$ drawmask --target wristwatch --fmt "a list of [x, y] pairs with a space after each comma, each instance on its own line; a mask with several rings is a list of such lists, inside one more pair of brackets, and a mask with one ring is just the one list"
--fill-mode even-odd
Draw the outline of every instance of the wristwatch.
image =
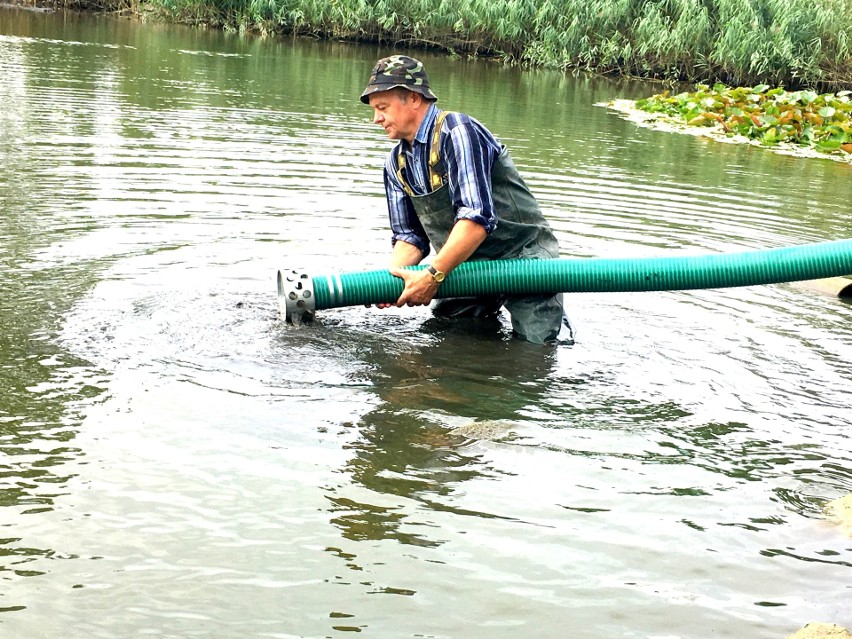
[[439, 271], [430, 264], [426, 267], [429, 273], [431, 274], [434, 281], [439, 284], [444, 281], [446, 275], [443, 271]]

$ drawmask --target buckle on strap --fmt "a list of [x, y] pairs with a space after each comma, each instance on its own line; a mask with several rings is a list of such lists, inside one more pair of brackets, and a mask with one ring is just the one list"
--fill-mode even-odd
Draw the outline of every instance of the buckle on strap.
[[433, 135], [432, 143], [430, 147], [429, 173], [431, 190], [435, 191], [443, 185], [444, 176], [435, 172], [435, 168], [438, 164], [440, 160], [440, 135], [443, 123], [445, 119], [451, 112], [447, 111], [441, 111], [436, 119]]
[[[438, 114], [435, 122], [430, 150], [429, 163], [429, 172], [430, 192], [434, 191], [443, 186], [445, 176], [435, 172], [435, 168], [440, 161], [440, 135], [443, 123], [446, 117], [453, 112], [447, 111], [443, 111]], [[398, 163], [397, 173], [397, 177], [406, 193], [410, 196], [414, 196], [415, 194], [404, 176], [404, 171], [406, 164], [402, 145], [400, 145], [397, 159]]]

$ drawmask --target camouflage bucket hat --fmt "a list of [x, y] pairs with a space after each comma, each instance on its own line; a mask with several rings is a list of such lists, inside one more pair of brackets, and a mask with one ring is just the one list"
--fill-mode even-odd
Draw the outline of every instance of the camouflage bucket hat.
[[402, 55], [395, 55], [379, 60], [373, 69], [367, 86], [360, 98], [363, 103], [369, 104], [369, 94], [389, 90], [396, 87], [401, 87], [421, 94], [428, 99], [437, 100], [436, 96], [430, 90], [427, 76], [422, 63], [414, 58]]

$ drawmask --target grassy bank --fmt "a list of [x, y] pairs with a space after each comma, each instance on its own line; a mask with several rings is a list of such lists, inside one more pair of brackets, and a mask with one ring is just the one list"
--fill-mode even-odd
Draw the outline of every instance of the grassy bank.
[[399, 46], [440, 48], [463, 55], [498, 56], [508, 61], [561, 70], [577, 69], [692, 82], [722, 82], [729, 85], [771, 84], [795, 88], [807, 87], [834, 91], [852, 87], [852, 0], [54, 0], [67, 6], [90, 2], [126, 7], [145, 15], [155, 14], [177, 21], [266, 34], [310, 34], [318, 37], [389, 43]]

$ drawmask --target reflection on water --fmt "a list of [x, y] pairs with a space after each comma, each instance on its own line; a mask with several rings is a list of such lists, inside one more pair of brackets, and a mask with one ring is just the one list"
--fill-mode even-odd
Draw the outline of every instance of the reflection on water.
[[[452, 493], [468, 479], [499, 478], [500, 468], [490, 467], [473, 449], [459, 445], [465, 442], [457, 433], [479, 420], [495, 420], [521, 416], [524, 410], [540, 402], [556, 361], [553, 349], [511, 339], [498, 321], [473, 320], [450, 323], [433, 317], [422, 324], [420, 341], [395, 344], [391, 349], [364, 349], [361, 356], [368, 366], [370, 384], [378, 402], [354, 424], [359, 437], [345, 447], [354, 452], [344, 469], [358, 484], [383, 497], [396, 496], [415, 501], [427, 511], [441, 510], [467, 516], [490, 517], [498, 516], [484, 511], [469, 512], [452, 507]], [[437, 547], [442, 541], [428, 538], [441, 530], [430, 531], [429, 521], [405, 522], [425, 529], [421, 534], [399, 532], [400, 525], [407, 516], [400, 509], [375, 506], [329, 495], [337, 515], [333, 521], [348, 539], [395, 539], [403, 543]]]
[[[0, 435], [0, 623], [8, 636], [116, 637], [149, 633], [227, 637], [331, 636], [356, 630], [378, 637], [657, 636], [778, 638], [817, 618], [852, 626], [848, 611], [851, 543], [821, 512], [826, 503], [852, 491], [849, 402], [852, 373], [852, 306], [789, 285], [649, 294], [568, 295], [577, 344], [546, 348], [512, 340], [506, 316], [489, 325], [444, 324], [422, 309], [343, 308], [322, 312], [314, 326], [291, 328], [277, 318], [274, 275], [279, 268], [359, 270], [384, 266], [389, 242], [380, 173], [389, 145], [357, 99], [368, 71], [384, 49], [307, 41], [266, 39], [126, 21], [2, 9], [0, 15]], [[566, 256], [653, 256], [771, 247], [850, 237], [848, 167], [639, 129], [599, 103], [651, 93], [647, 84], [528, 71], [422, 53], [443, 106], [472, 112], [505, 140], [555, 228]]]

